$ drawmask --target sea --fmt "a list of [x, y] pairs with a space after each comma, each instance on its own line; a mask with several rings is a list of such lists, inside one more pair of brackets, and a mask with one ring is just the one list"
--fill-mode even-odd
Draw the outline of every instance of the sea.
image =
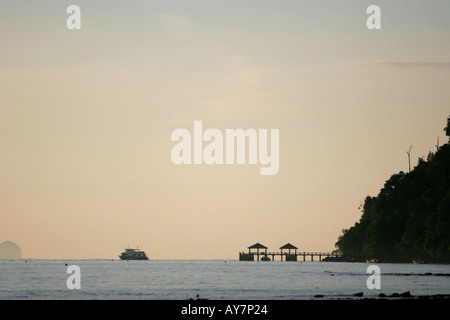
[[[57, 260], [23, 259], [21, 260], [0, 260], [0, 300], [241, 300], [332, 300], [392, 297], [407, 293], [413, 297], [425, 296], [450, 295], [450, 265], [442, 264], [402, 264], [380, 263], [374, 264], [360, 263], [307, 261], [303, 262], [270, 261], [204, 260], [164, 260], [130, 261], [100, 259], [78, 260]], [[379, 287], [373, 288], [375, 282]]]

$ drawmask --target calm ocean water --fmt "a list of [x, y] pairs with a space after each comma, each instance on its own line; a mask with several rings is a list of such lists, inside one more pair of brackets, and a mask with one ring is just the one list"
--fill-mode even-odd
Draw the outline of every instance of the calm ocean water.
[[[247, 262], [215, 260], [161, 260], [139, 261], [100, 260], [0, 260], [0, 300], [61, 299], [68, 300], [95, 299], [184, 300], [188, 299], [229, 300], [298, 300], [321, 299], [354, 299], [354, 294], [362, 292], [364, 297], [377, 297], [381, 292], [387, 295], [409, 291], [413, 296], [426, 295], [450, 294], [450, 266], [433, 264], [416, 265], [412, 264], [377, 264], [380, 268], [381, 289], [368, 289], [366, 283], [370, 274], [366, 272], [369, 264], [361, 263], [317, 262]], [[66, 273], [69, 265], [77, 265], [81, 272], [81, 288], [69, 290], [66, 283], [71, 274]]]

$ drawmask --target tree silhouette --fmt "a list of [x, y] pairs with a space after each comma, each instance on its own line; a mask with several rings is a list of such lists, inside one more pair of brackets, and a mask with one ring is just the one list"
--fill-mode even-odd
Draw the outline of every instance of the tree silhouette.
[[407, 152], [406, 150], [406, 152], [408, 156], [408, 161], [409, 169], [409, 173], [411, 170], [411, 165], [410, 158], [410, 154], [412, 146], [412, 144]]
[[444, 129], [444, 130], [446, 134], [449, 138], [449, 142], [450, 140], [450, 115], [447, 119], [447, 125]]
[[[355, 261], [376, 258], [386, 262], [411, 262], [411, 258], [421, 259], [425, 261], [450, 263], [450, 142], [439, 147], [436, 153], [430, 152], [426, 160], [420, 158], [418, 165], [408, 173], [400, 172], [392, 175], [386, 182], [376, 197], [367, 196], [361, 207], [362, 215], [359, 221], [348, 229], [344, 229], [336, 244], [336, 248], [345, 260]], [[447, 120], [446, 134], [450, 136], [450, 116]]]

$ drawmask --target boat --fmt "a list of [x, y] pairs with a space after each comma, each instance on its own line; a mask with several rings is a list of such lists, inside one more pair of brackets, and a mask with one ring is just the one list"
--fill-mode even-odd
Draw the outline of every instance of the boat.
[[419, 259], [412, 259], [413, 264], [425, 264], [425, 262], [423, 260]]
[[120, 253], [122, 254], [118, 257], [122, 260], [149, 260], [149, 259], [144, 251], [138, 249], [126, 248], [124, 252]]
[[377, 263], [380, 261], [377, 259], [366, 259], [366, 263]]

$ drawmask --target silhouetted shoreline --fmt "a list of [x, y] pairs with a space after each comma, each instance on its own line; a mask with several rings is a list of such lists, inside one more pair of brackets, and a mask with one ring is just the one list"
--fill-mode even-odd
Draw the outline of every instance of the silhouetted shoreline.
[[413, 295], [408, 291], [400, 293], [395, 292], [391, 294], [380, 293], [374, 297], [373, 296], [365, 297], [363, 292], [356, 293], [351, 296], [345, 295], [347, 296], [329, 295], [322, 295], [320, 294], [314, 295], [314, 299], [324, 299], [343, 300], [347, 300], [352, 299], [350, 300], [361, 298], [361, 300], [367, 300], [390, 299], [400, 299], [423, 300], [435, 300], [450, 299], [450, 294], [444, 294], [422, 295]]

